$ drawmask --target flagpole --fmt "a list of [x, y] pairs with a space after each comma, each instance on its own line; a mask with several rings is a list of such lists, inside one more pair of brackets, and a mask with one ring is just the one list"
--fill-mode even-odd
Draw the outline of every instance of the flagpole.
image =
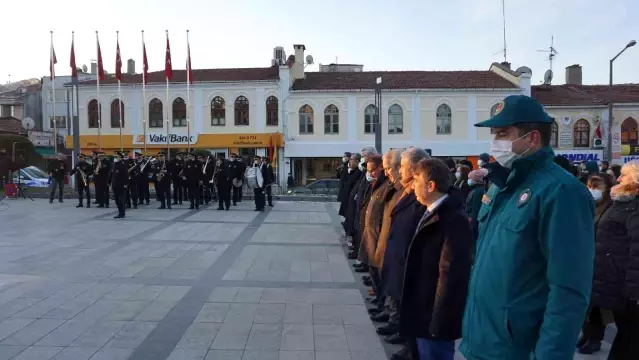
[[190, 137], [190, 119], [189, 114], [190, 114], [189, 110], [190, 104], [190, 72], [192, 67], [191, 62], [190, 55], [189, 32], [188, 28], [186, 31], [187, 39], [188, 58], [187, 59], [188, 63], [187, 76], [187, 103], [186, 110], [187, 132], [187, 146], [189, 154], [191, 150]]
[[144, 139], [143, 141], [144, 151], [145, 156], [147, 152], [146, 135], [146, 123], [145, 118], [146, 96], [146, 71], [144, 61], [144, 57], [146, 57], [145, 47], [144, 34], [144, 30], [141, 31], [142, 35], [143, 55], [143, 72], [142, 76], [143, 80], [142, 89], [142, 113], [143, 133]]
[[[98, 73], [96, 78], [97, 80], [97, 91], [98, 113], [98, 151], [102, 152], [101, 139], [101, 111], [100, 86], [100, 75], [101, 75], [99, 70], [98, 68]], [[98, 56], [98, 60], [99, 62], [101, 56], [100, 53], [99, 42], [98, 31], [96, 31], [96, 43]]]
[[53, 115], [53, 123], [54, 137], [53, 135], [54, 143], [54, 151], [57, 155], [58, 151], [57, 135], [58, 135], [57, 131], [56, 110], [55, 87], [55, 69], [53, 40], [53, 31], [50, 31], [51, 42], [50, 51], [50, 58], [51, 80], [52, 95], [53, 109], [52, 111]]
[[[169, 117], [170, 113], [169, 108], [171, 107], [169, 101], [169, 80], [168, 75], [167, 77], [165, 73], [166, 85], [166, 104], [167, 112], [166, 110], [167, 116], [167, 158], [170, 158], [170, 130], [169, 132], [170, 124]], [[166, 30], [167, 41], [168, 43], [168, 30]], [[165, 66], [166, 68], [166, 63]]]
[[[118, 96], [119, 126], [120, 148], [122, 152], [123, 150], [123, 137], [122, 130], [123, 126], [122, 117], [122, 105], [121, 84], [121, 80], [117, 78], [118, 82]], [[116, 31], [117, 50], [118, 52], [117, 56], [120, 60], [121, 63], [121, 56], [119, 52], [119, 31]], [[116, 66], [122, 66], [120, 65], [116, 64]]]

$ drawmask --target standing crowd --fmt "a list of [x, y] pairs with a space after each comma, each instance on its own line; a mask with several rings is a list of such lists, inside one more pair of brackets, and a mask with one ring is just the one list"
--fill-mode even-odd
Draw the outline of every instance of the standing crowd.
[[456, 340], [462, 339], [459, 349], [468, 360], [573, 359], [575, 351], [589, 355], [600, 350], [607, 325], [614, 322], [617, 330], [608, 360], [639, 360], [639, 260], [635, 255], [639, 253], [639, 162], [629, 162], [622, 167], [593, 162], [576, 166], [560, 156], [555, 156], [550, 145], [552, 120], [536, 100], [523, 95], [506, 97], [493, 117], [475, 126], [490, 128], [494, 137], [490, 154], [481, 154], [477, 166], [465, 160], [459, 161], [434, 159], [423, 148], [411, 147], [402, 152], [394, 150], [379, 155], [373, 146], [363, 147], [359, 153], [345, 153], [340, 171], [339, 212], [355, 270], [363, 274], [362, 281], [369, 287], [368, 310], [373, 321], [382, 325], [376, 329], [387, 343], [404, 345], [391, 359], [454, 360]]

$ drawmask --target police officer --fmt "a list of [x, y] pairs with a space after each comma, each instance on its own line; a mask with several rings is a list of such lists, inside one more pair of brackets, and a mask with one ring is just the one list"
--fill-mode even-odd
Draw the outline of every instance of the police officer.
[[79, 208], [83, 207], [83, 195], [86, 195], [87, 203], [86, 207], [89, 208], [91, 202], [89, 182], [89, 177], [93, 175], [93, 167], [86, 162], [86, 156], [82, 153], [78, 155], [78, 161], [73, 169], [70, 173], [71, 176], [75, 175], [75, 182], [78, 194], [79, 204], [75, 207]]
[[127, 190], [125, 194], [125, 200], [126, 208], [130, 209], [133, 203], [133, 208], [137, 209], [137, 187], [135, 184], [135, 176], [136, 168], [138, 167], [135, 161], [129, 157], [129, 151], [121, 151], [122, 159], [121, 161], [125, 166], [127, 168], [128, 182]]
[[109, 207], [110, 198], [109, 191], [109, 184], [111, 172], [111, 162], [105, 157], [103, 152], [97, 152], [97, 162], [94, 168], [94, 177], [93, 177], [95, 189], [95, 195], [99, 205], [97, 206], [100, 208]]
[[216, 164], [215, 181], [216, 190], [217, 192], [218, 206], [217, 210], [224, 210], [228, 211], [230, 209], [231, 195], [231, 189], [232, 185], [231, 174], [228, 162], [222, 157], [224, 156], [219, 156]]
[[174, 171], [174, 174], [172, 175], [173, 185], [173, 205], [182, 204], [183, 200], [183, 179], [179, 176], [182, 171], [184, 167], [183, 152], [177, 152], [175, 159], [171, 160]]
[[122, 160], [123, 154], [119, 152], [115, 152], [113, 159], [113, 165], [111, 175], [111, 183], [113, 194], [118, 210], [118, 214], [113, 218], [117, 219], [125, 217], [125, 201], [128, 184], [128, 169]]
[[535, 99], [522, 95], [513, 95], [498, 104], [494, 116], [474, 126], [491, 128], [494, 139], [491, 145], [491, 155], [497, 161], [488, 167], [491, 187], [483, 197], [478, 217], [479, 235], [463, 324], [463, 338], [460, 349], [468, 360], [489, 359], [573, 359], [576, 341], [582, 325], [589, 302], [593, 272], [594, 232], [594, 202], [587, 188], [576, 179], [553, 162], [554, 154], [550, 145], [553, 121]]

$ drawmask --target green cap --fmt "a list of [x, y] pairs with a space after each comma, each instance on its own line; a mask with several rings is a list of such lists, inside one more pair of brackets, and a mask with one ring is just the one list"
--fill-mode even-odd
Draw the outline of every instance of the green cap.
[[539, 102], [531, 97], [523, 95], [513, 95], [507, 97], [501, 102], [499, 102], [495, 108], [493, 116], [489, 119], [475, 124], [476, 127], [483, 127], [498, 128], [511, 126], [523, 123], [545, 123], [549, 124], [553, 122], [552, 118], [548, 116], [543, 107]]

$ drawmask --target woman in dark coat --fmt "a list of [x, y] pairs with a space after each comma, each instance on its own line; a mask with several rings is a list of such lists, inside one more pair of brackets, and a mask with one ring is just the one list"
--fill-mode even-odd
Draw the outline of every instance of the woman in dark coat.
[[468, 177], [470, 172], [470, 168], [465, 165], [458, 165], [455, 175], [456, 180], [454, 186], [460, 190], [462, 195], [463, 199], [466, 199], [471, 190], [468, 181]]
[[593, 304], [605, 309], [613, 310], [617, 333], [609, 355], [609, 359], [620, 360], [635, 360], [639, 358], [639, 292], [639, 161], [631, 161], [623, 166], [618, 180], [619, 184], [614, 186], [611, 190], [612, 205], [603, 214], [598, 224], [596, 238], [594, 280], [593, 287]]
[[[601, 310], [598, 306], [591, 304], [588, 310], [582, 331], [582, 334], [578, 341], [579, 353], [586, 354], [593, 354], [601, 349], [601, 341], [603, 340], [606, 327], [603, 318]], [[587, 181], [587, 185], [596, 203], [596, 209], [594, 221], [595, 227], [595, 234], [597, 233], [598, 225], [601, 218], [604, 213], [612, 204], [612, 200], [610, 196], [610, 192], [614, 182], [611, 176], [605, 173], [591, 175]]]

